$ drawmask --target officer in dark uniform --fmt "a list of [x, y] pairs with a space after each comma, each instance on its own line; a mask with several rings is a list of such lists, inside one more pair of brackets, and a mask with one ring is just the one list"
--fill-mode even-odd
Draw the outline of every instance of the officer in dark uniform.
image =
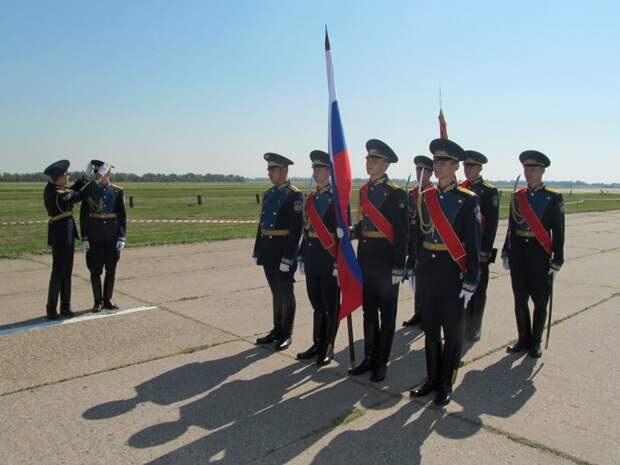
[[[541, 152], [529, 150], [520, 154], [519, 159], [523, 165], [527, 187], [518, 190], [512, 194], [508, 230], [502, 253], [503, 268], [510, 270], [511, 280], [515, 304], [515, 311], [518, 333], [518, 342], [506, 350], [511, 353], [529, 350], [531, 357], [538, 358], [542, 356], [541, 341], [546, 319], [550, 288], [554, 277], [563, 265], [564, 231], [564, 207], [562, 195], [556, 191], [546, 188], [542, 181], [543, 174], [550, 163], [549, 158]], [[530, 297], [534, 305], [532, 324], [530, 317], [528, 301]], [[540, 225], [543, 233], [539, 239], [536, 225]], [[531, 223], [525, 218], [532, 212]], [[521, 200], [528, 203], [522, 205]]]
[[409, 277], [411, 286], [414, 291], [414, 313], [412, 318], [403, 322], [403, 326], [408, 327], [417, 325], [421, 323], [421, 312], [415, 284], [415, 279], [413, 275], [413, 258], [414, 254], [413, 250], [416, 245], [417, 223], [417, 201], [421, 192], [433, 185], [430, 181], [433, 171], [433, 160], [427, 156], [419, 155], [414, 158], [414, 162], [416, 169], [416, 174], [417, 184], [409, 192], [409, 211], [410, 215], [408, 252], [409, 256], [407, 264], [407, 276]]
[[[338, 239], [336, 235], [337, 222], [332, 187], [330, 183], [329, 154], [316, 149], [310, 153], [313, 171], [313, 177], [318, 187], [307, 197], [304, 218], [304, 232], [299, 257], [299, 266], [306, 276], [307, 293], [313, 309], [313, 345], [307, 350], [296, 355], [301, 360], [315, 358], [319, 366], [330, 364], [332, 356], [331, 349], [337, 332], [339, 305], [339, 290], [337, 278], [336, 255]], [[316, 219], [321, 222], [317, 225], [313, 224]]]
[[486, 302], [486, 294], [489, 278], [489, 265], [495, 261], [497, 250], [493, 248], [498, 225], [500, 194], [496, 187], [483, 179], [480, 173], [487, 162], [487, 158], [481, 153], [471, 150], [466, 150], [463, 164], [466, 180], [462, 182], [461, 186], [474, 192], [478, 195], [481, 214], [480, 278], [476, 291], [467, 308], [466, 315], [465, 337], [469, 340], [474, 342], [479, 340], [484, 310]]
[[[437, 185], [424, 191], [418, 204], [418, 227], [414, 259], [416, 286], [422, 313], [422, 324], [425, 334], [425, 351], [428, 378], [422, 386], [411, 391], [412, 397], [420, 397], [436, 390], [435, 405], [445, 405], [450, 401], [453, 385], [461, 358], [464, 324], [464, 311], [477, 286], [479, 273], [480, 217], [477, 195], [457, 184], [455, 176], [460, 161], [464, 160], [464, 151], [459, 145], [447, 139], [436, 139], [430, 143], [430, 150], [434, 157], [434, 173], [438, 181]], [[444, 336], [443, 343], [441, 336], [442, 329]]]
[[[119, 307], [112, 301], [117, 263], [121, 252], [125, 245], [126, 229], [126, 213], [123, 189], [119, 186], [110, 183], [111, 165], [99, 160], [92, 160], [91, 164], [96, 180], [88, 186], [89, 198], [82, 203], [80, 211], [80, 228], [82, 239], [82, 247], [86, 253], [86, 262], [89, 270], [94, 302], [92, 312], [98, 312], [102, 309], [118, 309]], [[105, 266], [105, 273], [104, 283], [102, 290], [101, 276]]]
[[405, 275], [409, 217], [408, 210], [408, 201], [406, 192], [388, 178], [385, 173], [390, 164], [398, 162], [398, 157], [388, 145], [378, 139], [372, 139], [367, 142], [366, 170], [371, 179], [360, 189], [360, 206], [358, 210], [359, 221], [354, 230], [354, 237], [358, 238], [357, 256], [363, 277], [363, 321], [365, 345], [365, 359], [349, 372], [354, 376], [372, 370], [371, 382], [381, 382], [385, 377], [395, 329], [399, 286]]
[[283, 350], [289, 347], [292, 341], [292, 332], [296, 307], [294, 291], [294, 273], [296, 269], [296, 256], [303, 228], [303, 193], [288, 181], [288, 166], [294, 163], [284, 156], [273, 153], [265, 153], [264, 158], [268, 164], [268, 174], [273, 186], [264, 193], [260, 219], [253, 251], [253, 257], [258, 265], [262, 265], [273, 297], [273, 329], [265, 336], [257, 339], [257, 344], [265, 344], [276, 341], [275, 350]]
[[53, 262], [49, 286], [46, 310], [47, 318], [51, 320], [58, 320], [57, 306], [59, 293], [61, 298], [60, 313], [64, 316], [69, 318], [74, 316], [71, 307], [71, 280], [74, 252], [74, 243], [78, 235], [72, 211], [73, 204], [82, 200], [85, 195], [84, 188], [88, 185], [88, 181], [84, 176], [70, 187], [67, 186], [69, 174], [68, 170], [70, 162], [66, 160], [60, 160], [48, 166], [43, 173], [51, 178], [44, 190], [44, 204], [49, 217], [48, 228], [48, 245], [52, 247]]

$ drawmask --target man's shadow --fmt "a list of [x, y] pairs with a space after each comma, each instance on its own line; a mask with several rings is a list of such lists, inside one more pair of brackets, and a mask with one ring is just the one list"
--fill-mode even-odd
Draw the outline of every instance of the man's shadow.
[[129, 412], [141, 403], [148, 402], [163, 406], [172, 404], [195, 396], [210, 390], [224, 381], [230, 376], [242, 370], [251, 364], [269, 356], [272, 352], [260, 347], [254, 347], [240, 353], [219, 359], [202, 362], [194, 362], [173, 369], [164, 373], [135, 387], [136, 394], [133, 398], [116, 400], [100, 404], [89, 409], [82, 414], [84, 418], [90, 420], [98, 420], [112, 418]]
[[[432, 397], [427, 398], [429, 404], [423, 406], [424, 399], [407, 402], [396, 412], [361, 431], [344, 431], [337, 436], [317, 454], [312, 463], [318, 465], [343, 462], [356, 463], [405, 463], [415, 465], [422, 463], [422, 447], [427, 438], [434, 432], [448, 439], [463, 439], [474, 435], [481, 429], [480, 418], [483, 414], [507, 418], [517, 412], [536, 392], [533, 383], [535, 360], [527, 358], [521, 360], [514, 356], [507, 356], [483, 370], [477, 370], [466, 373], [462, 383], [457, 386], [454, 392], [454, 400], [464, 406], [462, 412], [451, 414], [430, 404]], [[469, 421], [464, 421], [459, 417], [465, 417]]]
[[[456, 420], [448, 420], [444, 411], [433, 408], [426, 408], [418, 402], [405, 402], [399, 410], [362, 430], [349, 430], [341, 433], [330, 441], [328, 445], [321, 449], [312, 461], [312, 465], [322, 465], [334, 463], [393, 463], [420, 464], [422, 460], [422, 447], [427, 438], [432, 434], [437, 427], [443, 423]], [[411, 419], [419, 414], [417, 418]]]
[[151, 462], [155, 464], [173, 464], [177, 465], [201, 463], [217, 460], [219, 464], [239, 464], [269, 457], [281, 464], [301, 453], [334, 428], [359, 414], [360, 410], [355, 407], [358, 402], [369, 409], [379, 405], [390, 406], [397, 400], [323, 369], [319, 369], [313, 364], [285, 361], [286, 365], [279, 369], [250, 379], [228, 381], [199, 399], [180, 407], [179, 420], [152, 425], [133, 435], [128, 441], [129, 446], [140, 448], [154, 447], [177, 439], [193, 427], [201, 428], [205, 432], [204, 436]]
[[444, 436], [456, 439], [475, 434], [482, 424], [482, 415], [504, 418], [508, 418], [520, 410], [532, 397], [537, 392], [533, 380], [544, 365], [540, 364], [537, 370], [535, 370], [537, 361], [528, 356], [524, 357], [514, 354], [504, 356], [495, 363], [481, 370], [470, 370], [466, 372], [461, 383], [456, 386], [453, 395], [453, 401], [462, 406], [462, 411], [454, 414], [467, 420], [473, 425], [478, 425], [472, 430], [446, 431], [437, 431]]

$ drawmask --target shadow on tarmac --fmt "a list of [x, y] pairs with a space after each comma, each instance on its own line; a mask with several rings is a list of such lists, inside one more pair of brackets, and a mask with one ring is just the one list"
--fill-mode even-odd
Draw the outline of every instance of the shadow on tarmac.
[[[159, 465], [184, 465], [215, 462], [219, 464], [269, 463], [278, 464], [285, 463], [302, 454], [323, 437], [342, 425], [372, 411], [392, 408], [401, 400], [400, 396], [380, 391], [399, 385], [415, 373], [417, 382], [425, 377], [424, 349], [409, 352], [409, 344], [421, 337], [420, 329], [408, 328], [397, 331], [388, 376], [384, 382], [370, 386], [366, 375], [356, 377], [354, 382], [342, 375], [342, 368], [348, 366], [348, 347], [335, 355], [341, 367], [320, 369], [312, 363], [290, 361], [286, 366], [250, 379], [227, 379], [232, 375], [273, 354], [270, 349], [254, 347], [235, 355], [211, 361], [191, 363], [171, 370], [137, 386], [135, 397], [102, 403], [85, 411], [83, 417], [90, 420], [108, 419], [126, 414], [144, 401], [166, 406], [197, 397], [179, 408], [179, 420], [150, 425], [128, 438], [128, 446], [141, 449], [164, 445], [181, 437], [192, 427], [202, 429], [201, 437], [150, 462]], [[520, 409], [535, 392], [532, 377], [535, 361], [510, 355], [485, 369], [468, 372], [454, 391], [454, 401], [464, 407], [457, 415], [468, 419], [463, 421], [439, 408], [427, 407], [419, 402], [405, 402], [401, 408], [363, 430], [347, 430], [334, 437], [313, 459], [313, 464], [356, 463], [404, 463], [421, 464], [423, 442], [434, 432], [449, 439], [462, 439], [477, 434], [482, 415], [508, 417]], [[363, 355], [363, 341], [356, 341], [356, 354]]]

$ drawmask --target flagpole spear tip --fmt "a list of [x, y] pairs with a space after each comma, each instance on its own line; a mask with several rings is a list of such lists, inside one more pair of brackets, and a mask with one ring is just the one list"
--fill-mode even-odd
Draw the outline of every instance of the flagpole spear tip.
[[330, 50], [330, 45], [327, 28], [327, 25], [325, 25], [325, 49], [326, 51]]

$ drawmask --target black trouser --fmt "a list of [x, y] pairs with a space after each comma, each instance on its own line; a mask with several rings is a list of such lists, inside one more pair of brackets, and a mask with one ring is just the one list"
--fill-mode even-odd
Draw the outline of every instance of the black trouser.
[[321, 273], [314, 273], [307, 269], [306, 282], [306, 286], [309, 299], [313, 309], [313, 343], [321, 355], [325, 357], [328, 346], [334, 342], [337, 330], [339, 306], [339, 289], [337, 279], [332, 275], [331, 271], [325, 271]]
[[362, 266], [362, 270], [364, 282], [363, 291], [363, 311], [365, 346], [365, 356], [377, 366], [387, 364], [391, 350], [394, 335], [398, 301], [399, 285], [392, 285], [391, 269], [383, 267]]
[[[459, 297], [460, 287], [452, 291], [439, 294], [427, 291], [420, 290], [417, 297], [420, 297], [422, 316], [422, 325], [425, 335], [425, 345], [428, 381], [435, 386], [440, 384], [451, 388], [460, 362], [463, 341], [464, 325], [464, 318], [463, 299]], [[441, 334], [443, 329], [444, 341], [442, 345]]]
[[479, 334], [481, 330], [481, 326], [486, 302], [486, 296], [489, 279], [489, 262], [480, 263], [480, 277], [478, 286], [468, 305], [466, 313], [466, 334], [471, 337]]
[[[511, 247], [509, 257], [511, 281], [514, 297], [516, 318], [519, 340], [527, 344], [541, 342], [547, 314], [547, 306], [549, 298], [549, 283], [548, 279], [549, 263], [549, 256], [539, 244], [535, 238], [523, 238], [515, 235], [511, 240]], [[530, 297], [534, 305], [533, 316], [533, 325], [530, 318], [528, 303]]]
[[[107, 240], [103, 241], [94, 241], [90, 242], [90, 248], [86, 253], [86, 260], [87, 266], [90, 272], [90, 277], [94, 300], [95, 305], [110, 302], [113, 294], [117, 263], [120, 257], [120, 253], [116, 248], [116, 240]], [[103, 291], [101, 284], [101, 276], [105, 266], [105, 277]]]
[[65, 246], [52, 246], [52, 254], [53, 260], [48, 292], [47, 307], [46, 311], [48, 316], [55, 316], [57, 313], [57, 301], [60, 293], [61, 303], [60, 307], [61, 312], [70, 310], [71, 292], [71, 282], [74, 254], [74, 244]]
[[294, 319], [296, 308], [296, 301], [294, 293], [294, 271], [282, 272], [279, 269], [279, 263], [271, 263], [263, 265], [265, 275], [269, 285], [272, 294], [273, 304], [273, 330], [274, 335], [277, 339], [282, 340], [289, 338], [292, 334]]

